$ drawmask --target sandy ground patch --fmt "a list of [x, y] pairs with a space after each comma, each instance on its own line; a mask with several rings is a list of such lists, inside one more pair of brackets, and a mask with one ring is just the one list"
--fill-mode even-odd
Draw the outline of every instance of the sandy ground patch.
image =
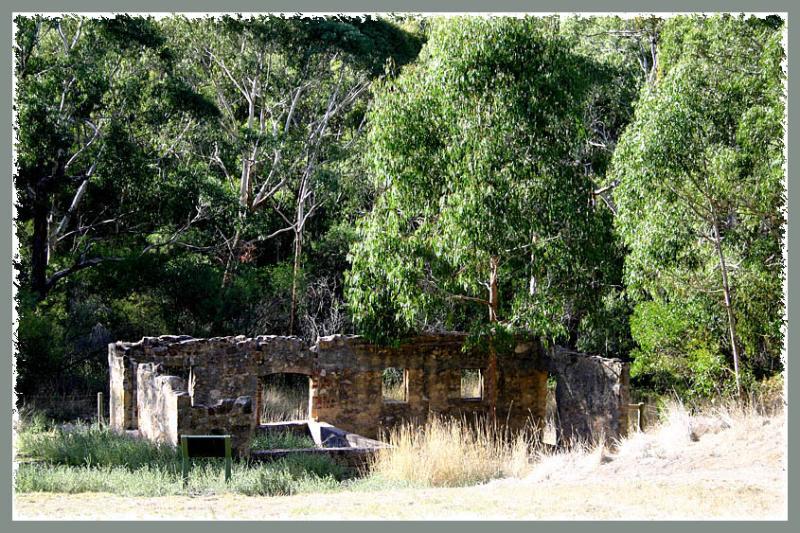
[[269, 519], [566, 519], [662, 519], [677, 518], [700, 519], [785, 519], [785, 497], [778, 491], [737, 483], [701, 484], [630, 482], [625, 484], [563, 483], [511, 484], [448, 489], [400, 490], [372, 493], [352, 492], [265, 498], [227, 495], [200, 497], [127, 498], [108, 494], [90, 493], [69, 495], [40, 493], [18, 495], [15, 504], [15, 519], [118, 519], [122, 520], [165, 519], [209, 520], [220, 519], [264, 520]]

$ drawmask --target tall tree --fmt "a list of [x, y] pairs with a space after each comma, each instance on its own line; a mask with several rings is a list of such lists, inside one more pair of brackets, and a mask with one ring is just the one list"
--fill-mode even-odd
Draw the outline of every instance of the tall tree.
[[590, 70], [588, 95], [583, 106], [584, 126], [587, 134], [576, 155], [585, 174], [593, 184], [593, 202], [601, 206], [595, 210], [597, 226], [604, 229], [595, 238], [605, 241], [601, 248], [605, 260], [597, 262], [604, 266], [603, 285], [596, 284], [590, 288], [602, 296], [599, 304], [586, 310], [572, 334], [577, 335], [576, 348], [587, 352], [626, 358], [633, 346], [629, 325], [631, 303], [624, 290], [623, 273], [625, 250], [620, 240], [611, 230], [616, 209], [613, 199], [613, 191], [618, 182], [609, 176], [608, 169], [619, 138], [632, 119], [638, 95], [642, 86], [654, 80], [658, 55], [656, 46], [661, 19], [653, 17], [636, 17], [625, 19], [613, 16], [593, 17], [574, 16], [561, 20], [560, 32], [568, 41], [572, 51], [590, 60], [595, 66]]
[[[675, 332], [695, 344], [685, 347], [691, 372], [693, 356], [700, 366], [724, 352], [732, 363], [735, 389], [741, 391], [742, 361], [772, 365], [780, 349], [780, 318], [774, 315], [780, 305], [782, 268], [781, 254], [783, 189], [783, 129], [781, 20], [727, 16], [709, 17], [676, 17], [667, 21], [660, 36], [658, 71], [655, 84], [644, 89], [633, 121], [620, 142], [614, 156], [612, 178], [620, 183], [613, 195], [619, 210], [616, 226], [630, 251], [626, 261], [626, 276], [630, 291], [639, 301], [636, 330], [642, 346], [635, 373], [654, 373], [669, 344], [665, 339], [656, 343], [644, 341], [663, 325], [666, 315], [696, 328], [700, 332]], [[695, 309], [701, 321], [680, 319], [688, 309]]]
[[16, 187], [20, 194], [18, 229], [22, 246], [22, 283], [43, 299], [59, 281], [80, 271], [119, 258], [110, 249], [136, 235], [142, 240], [137, 252], [146, 250], [145, 235], [165, 222], [147, 208], [153, 208], [161, 183], [160, 128], [168, 129], [172, 121], [185, 114], [211, 112], [210, 107], [200, 111], [204, 102], [170, 76], [170, 53], [156, 24], [150, 19], [120, 16], [112, 19], [17, 17], [16, 56], [18, 130]]
[[267, 16], [244, 19], [225, 17], [221, 20], [177, 21], [174, 32], [188, 38], [186, 62], [195, 66], [190, 74], [198, 90], [214, 96], [220, 111], [219, 132], [204, 149], [213, 169], [229, 187], [229, 193], [236, 196], [237, 214], [235, 222], [219, 232], [224, 241], [225, 273], [223, 283], [229, 283], [240, 261], [251, 259], [259, 244], [288, 233], [293, 239], [293, 269], [288, 333], [294, 333], [298, 296], [298, 284], [308, 222], [324, 204], [336, 202], [338, 188], [332, 175], [338, 161], [346, 157], [363, 128], [368, 91], [372, 78], [383, 73], [387, 59], [401, 65], [414, 57], [419, 46], [415, 39], [387, 20], [367, 18], [363, 20], [343, 17], [313, 18]]
[[369, 154], [376, 181], [383, 191], [371, 215], [359, 227], [361, 239], [351, 250], [352, 268], [347, 280], [349, 304], [358, 330], [374, 338], [387, 340], [436, 325], [469, 329], [475, 339], [488, 340], [487, 399], [496, 408], [497, 383], [496, 350], [509, 333], [524, 331], [553, 338], [567, 335], [571, 316], [584, 308], [586, 300], [597, 297], [584, 287], [595, 285], [603, 271], [598, 261], [602, 230], [595, 222], [591, 183], [577, 161], [577, 150], [584, 137], [582, 107], [587, 92], [590, 63], [570, 52], [553, 19], [463, 19], [437, 20], [418, 64], [406, 67], [398, 79], [381, 87], [370, 115]]
[[[193, 170], [174, 157], [173, 131], [185, 121], [200, 121], [216, 112], [212, 104], [186, 87], [173, 73], [173, 54], [154, 19], [123, 16], [106, 18], [20, 16], [16, 18], [15, 53], [17, 131], [15, 184], [18, 195], [16, 230], [20, 245], [16, 265], [19, 290], [16, 303], [20, 318], [18, 334], [20, 391], [29, 392], [40, 384], [96, 372], [112, 332], [105, 317], [117, 315], [116, 325], [136, 320], [127, 313], [111, 311], [98, 295], [102, 290], [90, 281], [111, 270], [119, 278], [127, 277], [129, 284], [120, 290], [123, 298], [141, 288], [141, 268], [203, 218], [205, 209], [195, 191]], [[123, 326], [115, 334], [131, 331]]]

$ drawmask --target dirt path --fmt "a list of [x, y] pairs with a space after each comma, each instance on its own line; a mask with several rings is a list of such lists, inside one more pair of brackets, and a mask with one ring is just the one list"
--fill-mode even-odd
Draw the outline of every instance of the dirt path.
[[621, 519], [711, 518], [734, 519], [781, 518], [785, 508], [785, 500], [780, 492], [738, 483], [702, 484], [630, 482], [623, 484], [512, 484], [451, 489], [403, 490], [373, 493], [356, 492], [261, 498], [230, 495], [199, 497], [130, 498], [98, 493], [75, 494], [24, 494], [17, 497], [15, 504], [15, 519], [109, 519], [134, 520], [164, 518], [198, 520], [229, 519], [261, 520], [270, 519]]

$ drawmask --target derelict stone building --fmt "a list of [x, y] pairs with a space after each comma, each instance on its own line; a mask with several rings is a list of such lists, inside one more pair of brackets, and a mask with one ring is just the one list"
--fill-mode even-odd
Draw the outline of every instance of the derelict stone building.
[[[481, 373], [487, 368], [488, 354], [478, 349], [462, 351], [466, 335], [457, 333], [413, 337], [397, 347], [375, 346], [361, 337], [340, 335], [321, 338], [311, 347], [298, 338], [277, 336], [197, 338], [185, 336], [146, 337], [138, 342], [117, 342], [109, 345], [110, 385], [110, 424], [117, 430], [135, 430], [148, 439], [176, 444], [181, 434], [231, 433], [235, 450], [245, 454], [250, 437], [258, 429], [265, 378], [278, 373], [304, 374], [309, 378], [308, 417], [369, 438], [378, 438], [383, 430], [403, 421], [424, 422], [431, 413], [456, 416], [489, 413], [485, 393], [464, 398], [461, 381], [465, 371]], [[617, 436], [627, 428], [628, 365], [620, 361], [557, 350], [545, 351], [537, 342], [518, 342], [513, 352], [498, 356], [497, 420], [514, 430], [545, 419], [548, 374], [556, 375], [559, 419], [565, 433], [588, 437]], [[383, 373], [388, 367], [402, 372], [402, 398], [387, 400], [382, 395]]]

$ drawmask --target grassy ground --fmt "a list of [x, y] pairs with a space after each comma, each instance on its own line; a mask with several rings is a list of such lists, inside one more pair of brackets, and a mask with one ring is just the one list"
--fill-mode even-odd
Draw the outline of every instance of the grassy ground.
[[[28, 420], [21, 429], [16, 440], [17, 457], [20, 462], [16, 475], [16, 489], [17, 493], [38, 492], [71, 493], [106, 492], [127, 496], [159, 496], [181, 494], [217, 494], [230, 492], [248, 495], [278, 495], [335, 490], [344, 482], [352, 478], [354, 474], [326, 457], [310, 455], [293, 455], [267, 464], [234, 461], [231, 484], [224, 483], [224, 461], [214, 459], [194, 460], [188, 486], [184, 488], [179, 451], [168, 445], [157, 445], [145, 440], [131, 438], [95, 425], [81, 424], [54, 427], [40, 420]], [[308, 443], [297, 437], [277, 434], [260, 438], [255, 444], [261, 449], [295, 447]]]
[[311, 448], [315, 447], [315, 442], [311, 436], [301, 435], [288, 431], [272, 431], [256, 435], [251, 441], [250, 448], [252, 450], [288, 449], [307, 448]]
[[[761, 414], [747, 409], [716, 409], [692, 416], [680, 404], [667, 409], [663, 421], [644, 433], [635, 433], [612, 448], [584, 446], [562, 453], [547, 453], [536, 447], [526, 461], [520, 461], [512, 440], [494, 454], [495, 468], [485, 471], [477, 470], [469, 457], [487, 459], [472, 448], [497, 446], [477, 436], [471, 446], [450, 448], [450, 461], [463, 467], [442, 468], [440, 451], [453, 427], [427, 428], [428, 438], [417, 434], [414, 447], [398, 446], [397, 456], [377, 465], [374, 473], [363, 479], [313, 482], [304, 467], [297, 467], [294, 495], [261, 498], [208, 481], [187, 492], [177, 489], [160, 497], [126, 497], [116, 485], [127, 481], [113, 478], [95, 491], [70, 494], [45, 492], [34, 484], [18, 485], [14, 510], [15, 518], [146, 518], [239, 519], [304, 518], [354, 519], [373, 518], [418, 519], [431, 518], [468, 519], [786, 519], [786, 426], [783, 414]], [[234, 470], [234, 484], [258, 486], [254, 473]], [[407, 470], [401, 466], [415, 454], [422, 468]], [[477, 483], [470, 486], [441, 487], [450, 484]], [[411, 480], [404, 478], [404, 471], [416, 476]], [[47, 478], [38, 474], [27, 478]], [[81, 479], [68, 474], [65, 479]]]

